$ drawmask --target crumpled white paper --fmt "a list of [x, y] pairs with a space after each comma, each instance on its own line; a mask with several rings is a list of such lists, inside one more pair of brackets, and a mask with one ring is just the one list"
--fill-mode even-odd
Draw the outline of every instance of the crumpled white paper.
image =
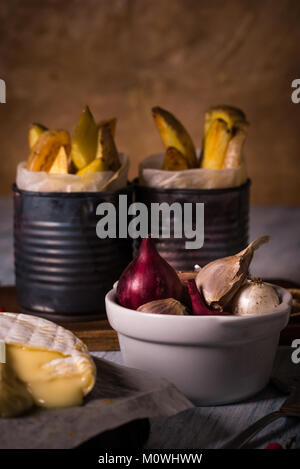
[[[237, 187], [245, 183], [248, 177], [245, 162], [237, 168], [213, 170], [200, 168], [177, 171], [169, 171], [161, 169], [164, 157], [164, 154], [154, 154], [149, 156], [140, 163], [139, 168], [139, 184], [144, 186], [160, 188], [189, 189], [216, 189]], [[201, 151], [198, 151], [198, 158]]]
[[81, 176], [73, 174], [59, 175], [51, 174], [43, 171], [37, 172], [26, 170], [26, 162], [19, 163], [17, 170], [16, 184], [19, 189], [24, 190], [38, 192], [88, 192], [115, 191], [126, 187], [127, 183], [129, 164], [129, 160], [127, 155], [120, 153], [119, 155], [121, 166], [117, 172], [110, 171], [91, 173], [87, 173]]
[[194, 406], [175, 386], [164, 379], [136, 369], [124, 367], [99, 358], [94, 358], [97, 370], [97, 377], [95, 386], [91, 393], [86, 397], [83, 406], [60, 409], [36, 409], [28, 414], [20, 417], [7, 419], [0, 418], [0, 449], [71, 449], [99, 434], [137, 419], [165, 416], [171, 416]]

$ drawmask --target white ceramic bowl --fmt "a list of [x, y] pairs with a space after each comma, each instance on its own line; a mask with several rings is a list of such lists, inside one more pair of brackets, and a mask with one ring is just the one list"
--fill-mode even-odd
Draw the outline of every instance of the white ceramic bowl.
[[144, 313], [122, 307], [116, 301], [116, 284], [113, 289], [106, 296], [106, 309], [109, 323], [118, 333], [123, 359], [126, 365], [155, 373], [171, 381], [187, 396], [201, 405], [213, 405], [237, 402], [257, 393], [269, 382], [280, 333], [288, 322], [292, 299], [290, 294], [286, 289], [275, 287], [281, 299], [280, 305], [260, 316], [181, 316]]

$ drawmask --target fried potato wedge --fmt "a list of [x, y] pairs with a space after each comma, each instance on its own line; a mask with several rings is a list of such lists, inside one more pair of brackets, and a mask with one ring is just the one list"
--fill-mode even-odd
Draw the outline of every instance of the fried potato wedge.
[[114, 139], [115, 137], [116, 128], [117, 122], [117, 118], [113, 117], [115, 118], [107, 119], [103, 120], [98, 123], [97, 126], [99, 130], [102, 126], [108, 126], [110, 129], [111, 133]]
[[223, 165], [223, 168], [235, 168], [241, 165], [242, 161], [243, 153], [243, 148], [247, 135], [248, 127], [248, 123], [244, 122], [236, 122], [233, 131], [233, 135], [229, 143], [227, 148]]
[[48, 130], [47, 127], [37, 123], [34, 123], [30, 126], [28, 134], [29, 147], [31, 150], [41, 135], [47, 130]]
[[157, 107], [152, 108], [152, 113], [154, 120], [166, 149], [169, 147], [174, 147], [183, 155], [186, 160], [188, 164], [189, 168], [195, 168], [197, 165], [197, 161], [195, 147], [193, 142], [190, 136], [187, 131], [181, 123], [177, 118], [169, 112], [157, 106]]
[[105, 125], [99, 128], [98, 143], [97, 153], [96, 158], [98, 159], [102, 159], [105, 164], [109, 170], [116, 171], [122, 166], [119, 159], [119, 155], [109, 126]]
[[168, 147], [166, 151], [164, 159], [162, 168], [163, 170], [176, 171], [184, 170], [189, 169], [189, 167], [187, 161], [184, 157], [180, 151], [179, 151], [174, 147]]
[[62, 146], [64, 147], [67, 154], [68, 155], [70, 151], [70, 137], [68, 132], [64, 130], [55, 130], [51, 131], [47, 130], [39, 138], [33, 147], [28, 158], [27, 163], [27, 169], [33, 171], [44, 171], [48, 172], [53, 164], [56, 157], [59, 151]]
[[221, 119], [214, 119], [209, 128], [206, 136], [204, 140], [203, 153], [201, 163], [201, 167], [207, 169], [222, 169], [224, 161], [227, 148], [231, 137], [231, 133], [228, 127], [226, 122]]
[[77, 175], [82, 175], [88, 173], [100, 172], [109, 170], [106, 164], [103, 159], [97, 158], [95, 159], [85, 167], [77, 172]]
[[98, 128], [96, 124], [92, 114], [88, 106], [86, 106], [83, 111], [80, 118], [79, 122], [75, 130], [74, 137], [72, 143], [71, 154], [71, 158], [75, 165], [77, 169], [81, 169], [88, 165], [91, 161], [95, 159], [97, 148], [98, 132]]
[[68, 174], [68, 169], [69, 165], [68, 156], [66, 152], [65, 147], [61, 146], [59, 150], [57, 155], [49, 171], [50, 174]]
[[210, 126], [213, 121], [217, 119], [221, 119], [226, 122], [229, 130], [231, 131], [234, 126], [236, 122], [241, 121], [239, 122], [246, 121], [246, 117], [243, 111], [237, 108], [231, 106], [225, 105], [221, 105], [210, 108], [205, 114], [205, 123], [204, 134], [206, 135]]

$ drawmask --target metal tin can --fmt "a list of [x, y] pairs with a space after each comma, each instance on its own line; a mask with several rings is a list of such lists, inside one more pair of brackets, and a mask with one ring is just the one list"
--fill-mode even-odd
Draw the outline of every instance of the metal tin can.
[[110, 202], [115, 206], [118, 224], [118, 203], [120, 194], [126, 194], [130, 204], [132, 197], [132, 185], [121, 191], [90, 193], [61, 193], [33, 192], [21, 190], [14, 186], [14, 235], [15, 269], [17, 297], [20, 312], [37, 315], [55, 320], [68, 321], [77, 321], [101, 319], [105, 317], [105, 295], [132, 258], [132, 243], [130, 239], [109, 238], [99, 239], [96, 233], [96, 225], [99, 219], [96, 213], [97, 205], [103, 202]]
[[[145, 203], [150, 214], [151, 203], [166, 203], [170, 204], [177, 202], [184, 208], [183, 204], [188, 203], [194, 204], [199, 203], [204, 203], [204, 243], [201, 249], [186, 249], [185, 244], [188, 239], [184, 236], [180, 238], [171, 237], [167, 238], [160, 237], [155, 240], [159, 252], [177, 271], [186, 271], [193, 270], [195, 264], [202, 266], [215, 259], [235, 254], [246, 247], [248, 242], [249, 197], [250, 179], [244, 184], [238, 187], [222, 189], [169, 189], [146, 187], [135, 183], [135, 201]], [[138, 251], [140, 240], [134, 240], [133, 246], [134, 256]], [[193, 221], [193, 229], [197, 228]], [[151, 221], [149, 216], [149, 227]], [[172, 223], [172, 213], [170, 217]]]

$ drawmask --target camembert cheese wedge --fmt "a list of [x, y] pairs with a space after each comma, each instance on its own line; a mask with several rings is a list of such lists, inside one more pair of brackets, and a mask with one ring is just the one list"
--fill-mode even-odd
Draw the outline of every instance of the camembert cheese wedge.
[[71, 332], [52, 322], [35, 316], [12, 313], [0, 313], [0, 340], [5, 341], [6, 351], [6, 363], [0, 365], [0, 417], [14, 416], [26, 411], [34, 404], [38, 406], [49, 408], [56, 408], [74, 406], [82, 404], [83, 397], [92, 390], [95, 382], [96, 370], [93, 362], [84, 343]]

